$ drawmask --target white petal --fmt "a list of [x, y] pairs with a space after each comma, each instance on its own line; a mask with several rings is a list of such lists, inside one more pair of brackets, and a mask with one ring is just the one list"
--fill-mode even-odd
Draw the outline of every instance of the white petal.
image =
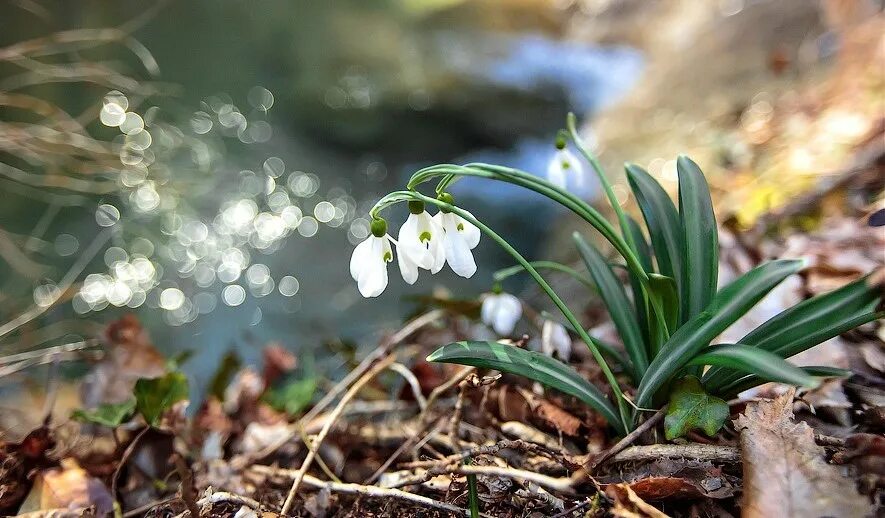
[[385, 235], [384, 237], [378, 238], [373, 236], [367, 239], [371, 245], [362, 268], [359, 269], [357, 281], [360, 293], [365, 297], [375, 297], [381, 294], [388, 284], [387, 265], [386, 257], [392, 253], [389, 236]]
[[470, 248], [461, 234], [455, 230], [447, 227], [444, 241], [445, 257], [451, 268], [457, 274], [466, 278], [472, 277], [476, 271], [477, 268]]
[[508, 294], [502, 294], [502, 298], [499, 302], [499, 306], [494, 316], [493, 328], [499, 335], [506, 336], [512, 334], [516, 324], [521, 316], [521, 305], [518, 305], [515, 310], [503, 297]]
[[377, 297], [383, 292], [387, 285], [388, 281], [388, 277], [386, 263], [382, 263], [379, 265], [373, 265], [373, 267], [362, 272], [358, 282], [359, 291], [365, 298]]
[[481, 312], [481, 321], [485, 324], [491, 326], [494, 320], [494, 316], [498, 303], [498, 295], [492, 294], [488, 294], [482, 299]]
[[350, 272], [353, 279], [358, 281], [359, 273], [369, 259], [369, 255], [371, 252], [371, 243], [374, 236], [371, 236], [358, 244], [353, 251], [350, 263]]
[[430, 269], [433, 264], [434, 259], [424, 243], [421, 242], [420, 237], [422, 232], [420, 215], [410, 214], [406, 221], [400, 229], [398, 236], [398, 251], [400, 256], [407, 255], [409, 260], [418, 267], [426, 269]]
[[445, 263], [444, 233], [440, 230], [439, 235], [432, 239], [429, 244], [428, 251], [432, 258], [432, 263], [430, 269], [431, 273], [436, 274], [442, 269]]
[[[464, 237], [466, 242], [470, 249], [475, 248], [479, 243], [481, 235], [479, 228], [459, 216], [455, 216], [459, 224], [458, 228]], [[472, 218], [473, 215], [465, 210]]]
[[410, 285], [415, 283], [419, 275], [418, 266], [411, 258], [411, 255], [405, 252], [402, 246], [398, 247], [398, 252], [397, 256], [399, 268], [404, 281]]
[[547, 174], [547, 180], [555, 186], [566, 190], [566, 179], [565, 172], [559, 159], [559, 154], [557, 153], [548, 165]]
[[552, 356], [554, 351], [558, 357], [564, 361], [568, 361], [570, 357], [572, 342], [565, 327], [557, 322], [546, 320], [543, 325], [542, 330], [542, 348], [544, 353]]

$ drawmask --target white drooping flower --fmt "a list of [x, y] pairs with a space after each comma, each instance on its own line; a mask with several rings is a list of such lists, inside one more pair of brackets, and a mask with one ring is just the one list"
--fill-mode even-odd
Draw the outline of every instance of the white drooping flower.
[[453, 271], [460, 276], [470, 278], [476, 271], [477, 267], [471, 250], [479, 244], [481, 232], [477, 227], [456, 214], [440, 212], [433, 217], [444, 230], [443, 243], [444, 257]]
[[548, 166], [547, 173], [547, 179], [553, 184], [560, 188], [580, 191], [584, 189], [585, 180], [584, 176], [583, 165], [575, 155], [566, 148], [558, 149], [554, 155]]
[[365, 297], [376, 297], [384, 291], [388, 283], [387, 263], [393, 260], [393, 254], [391, 244], [392, 239], [386, 232], [386, 222], [380, 218], [372, 221], [372, 234], [354, 248], [350, 264], [350, 271], [353, 278], [357, 282], [360, 293]]
[[541, 341], [541, 348], [543, 353], [552, 356], [556, 353], [556, 356], [566, 363], [570, 358], [572, 346], [572, 341], [565, 327], [560, 323], [550, 320], [545, 320], [542, 326]]
[[445, 253], [443, 241], [445, 233], [440, 223], [427, 213], [422, 202], [409, 202], [410, 214], [406, 221], [400, 229], [398, 236], [397, 251], [398, 262], [403, 279], [411, 285], [417, 280], [419, 268], [429, 270], [433, 273], [437, 273], [443, 266], [445, 262]]
[[486, 294], [483, 299], [481, 309], [481, 318], [484, 323], [492, 327], [500, 336], [507, 336], [512, 333], [516, 324], [522, 316], [522, 305], [519, 299], [512, 294], [500, 292]]

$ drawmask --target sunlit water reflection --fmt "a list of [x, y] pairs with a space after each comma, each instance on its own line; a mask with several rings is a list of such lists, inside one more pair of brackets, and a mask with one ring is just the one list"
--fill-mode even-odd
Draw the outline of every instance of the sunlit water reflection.
[[[185, 366], [203, 386], [226, 351], [234, 347], [246, 362], [259, 360], [260, 346], [272, 339], [319, 358], [318, 367], [331, 370], [340, 360], [326, 357], [321, 346], [324, 340], [343, 338], [371, 347], [379, 330], [395, 326], [414, 305], [407, 297], [443, 285], [457, 297], [472, 297], [488, 289], [491, 272], [512, 262], [485, 239], [476, 251], [480, 271], [469, 281], [447, 273], [424, 275], [413, 288], [402, 282], [392, 262], [390, 288], [377, 300], [362, 300], [346, 268], [353, 246], [369, 234], [366, 212], [380, 195], [400, 186], [413, 170], [437, 161], [488, 161], [542, 173], [554, 151], [551, 140], [568, 110], [586, 113], [611, 103], [630, 86], [642, 66], [642, 58], [630, 48], [604, 48], [557, 41], [537, 34], [507, 36], [441, 31], [428, 35], [436, 57], [434, 75], [452, 78], [451, 85], [478, 99], [460, 104], [444, 100], [425, 84], [401, 99], [385, 98], [374, 81], [370, 63], [351, 68], [323, 90], [321, 110], [305, 115], [273, 86], [253, 86], [245, 91], [211, 95], [190, 105], [184, 102], [131, 106], [126, 95], [112, 90], [101, 100], [100, 123], [115, 130], [121, 168], [118, 197], [101, 200], [88, 219], [82, 216], [59, 226], [53, 244], [62, 264], [81, 253], [101, 227], [115, 230], [109, 246], [93, 263], [69, 306], [77, 314], [107, 320], [124, 311], [136, 310], [149, 327], [156, 343], [164, 352], [192, 349], [196, 356]], [[539, 249], [556, 210], [538, 196], [509, 186], [465, 180], [453, 190], [459, 202], [507, 237], [530, 257]], [[34, 301], [43, 305], [55, 297], [57, 279], [34, 286]], [[383, 125], [388, 117], [414, 124], [422, 145], [409, 149], [408, 128]], [[406, 218], [401, 209], [389, 217], [394, 229]], [[403, 60], [422, 59], [412, 49], [404, 51]], [[483, 113], [473, 113], [473, 101], [485, 104]], [[581, 196], [592, 197], [595, 184], [589, 183]]]

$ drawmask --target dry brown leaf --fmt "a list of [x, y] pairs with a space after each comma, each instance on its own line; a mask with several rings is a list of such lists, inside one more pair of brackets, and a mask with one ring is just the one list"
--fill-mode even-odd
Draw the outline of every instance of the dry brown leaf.
[[81, 396], [85, 408], [93, 408], [103, 403], [116, 404], [123, 402], [132, 397], [134, 385], [138, 379], [158, 377], [165, 373], [166, 363], [164, 358], [153, 345], [147, 333], [134, 315], [128, 314], [108, 326], [103, 339], [107, 344], [107, 354], [87, 377], [82, 389]]
[[614, 505], [611, 510], [612, 515], [621, 518], [669, 518], [667, 515], [638, 497], [628, 484], [612, 484], [607, 487], [605, 491], [608, 496], [614, 500]]
[[704, 498], [721, 499], [734, 497], [735, 489], [727, 476], [723, 474], [722, 469], [707, 461], [699, 461], [682, 458], [676, 459], [664, 458], [623, 471], [608, 477], [597, 477], [598, 482], [607, 485], [626, 483], [641, 499], [649, 501], [659, 501], [673, 499], [699, 499]]
[[19, 511], [21, 513], [59, 509], [68, 509], [72, 510], [93, 507], [98, 515], [103, 516], [112, 512], [113, 506], [113, 499], [110, 493], [101, 480], [90, 476], [71, 459], [62, 461], [62, 467], [49, 469], [38, 474], [30, 493], [23, 503]]
[[864, 499], [856, 493], [851, 482], [840, 475], [839, 468], [825, 463], [823, 449], [815, 443], [812, 429], [805, 423], [794, 423], [792, 405], [795, 389], [775, 399], [749, 404], [744, 413], [734, 421], [741, 434], [740, 439], [743, 459], [744, 491], [742, 514], [743, 518], [840, 516], [845, 518], [868, 516], [870, 509]]
[[518, 388], [519, 393], [523, 396], [532, 411], [540, 419], [562, 433], [571, 436], [578, 436], [581, 426], [581, 421], [576, 417], [555, 404], [524, 389]]

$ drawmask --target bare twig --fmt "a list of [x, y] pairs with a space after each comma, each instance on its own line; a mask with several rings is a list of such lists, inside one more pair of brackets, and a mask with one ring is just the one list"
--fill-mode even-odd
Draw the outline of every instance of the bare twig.
[[427, 403], [422, 393], [420, 385], [414, 374], [404, 365], [400, 363], [393, 363], [389, 368], [402, 376], [410, 386], [412, 393], [421, 411], [425, 410]]
[[132, 440], [124, 451], [112, 476], [110, 489], [112, 497], [116, 502], [117, 496], [117, 484], [121, 471], [133, 453], [140, 439], [150, 430], [150, 426], [145, 426]]
[[448, 456], [443, 459], [408, 462], [399, 466], [406, 469], [421, 468], [426, 468], [460, 462], [468, 458], [483, 455], [496, 455], [502, 450], [510, 449], [545, 456], [555, 460], [569, 469], [575, 469], [581, 465], [561, 454], [550, 450], [540, 445], [518, 439], [514, 440], [501, 440], [494, 444], [480, 446], [465, 450], [459, 453]]
[[428, 411], [436, 400], [443, 394], [466, 378], [477, 369], [474, 367], [466, 367], [444, 383], [433, 389], [427, 399], [427, 405], [424, 410], [419, 416], [419, 420], [423, 422], [427, 417]]
[[432, 468], [419, 475], [399, 481], [390, 487], [401, 487], [420, 484], [429, 480], [436, 476], [444, 474], [478, 475], [495, 476], [529, 481], [546, 488], [565, 493], [572, 494], [573, 492], [571, 479], [567, 477], [560, 478], [552, 477], [534, 472], [515, 468], [498, 466], [462, 465], [451, 465]]
[[388, 368], [396, 356], [390, 355], [380, 361], [351, 386], [349, 390], [344, 394], [336, 407], [326, 419], [325, 424], [309, 448], [307, 456], [299, 469], [295, 474], [292, 486], [284, 502], [282, 509], [282, 514], [287, 515], [291, 509], [300, 484], [316, 455], [322, 442], [349, 401], [358, 393], [361, 388], [379, 373]]
[[441, 318], [445, 312], [441, 310], [433, 310], [415, 318], [375, 349], [361, 361], [359, 365], [349, 373], [340, 381], [309, 411], [296, 422], [291, 425], [286, 434], [260, 451], [243, 455], [231, 461], [231, 465], [236, 469], [243, 469], [257, 460], [266, 457], [294, 438], [301, 429], [309, 429], [308, 424], [316, 418], [331, 403], [356, 380], [360, 378], [373, 364], [377, 360], [385, 355], [393, 347], [397, 345], [421, 328]]
[[199, 518], [200, 514], [199, 508], [196, 499], [196, 492], [194, 488], [194, 479], [192, 471], [180, 454], [176, 453], [173, 455], [175, 467], [180, 479], [180, 496], [187, 508], [193, 518]]
[[5, 365], [11, 363], [63, 353], [79, 351], [85, 349], [98, 345], [97, 340], [91, 339], [51, 347], [4, 356], [0, 357], [0, 365]]
[[[468, 515], [469, 511], [458, 507], [426, 497], [396, 489], [367, 485], [362, 485], [350, 483], [339, 483], [322, 481], [310, 475], [304, 475], [303, 480], [306, 485], [335, 492], [382, 498], [395, 498], [462, 515]], [[259, 465], [254, 465], [251, 470], [262, 474], [283, 476], [291, 478], [297, 475], [296, 471]], [[285, 515], [285, 511], [281, 514]]]
[[648, 430], [656, 425], [665, 416], [666, 408], [662, 408], [613, 446], [599, 455], [593, 458], [587, 467], [588, 471], [592, 472], [600, 465], [612, 456], [618, 453], [631, 444], [639, 437]]
[[414, 445], [418, 438], [426, 430], [430, 423], [427, 422], [420, 423], [421, 428], [416, 433], [411, 435], [404, 441], [400, 445], [393, 454], [389, 456], [386, 460], [363, 484], [370, 484], [377, 480], [400, 456]]
[[684, 445], [670, 444], [659, 444], [644, 446], [632, 446], [611, 457], [610, 462], [615, 463], [649, 460], [664, 458], [685, 458], [718, 462], [736, 463], [741, 461], [739, 448], [729, 446], [711, 445], [694, 443]]
[[245, 506], [257, 511], [261, 507], [259, 502], [253, 499], [248, 497], [227, 492], [219, 491], [205, 496], [195, 503], [201, 506], [222, 502], [228, 502]]
[[88, 248], [83, 252], [58, 284], [58, 290], [56, 295], [47, 305], [41, 306], [36, 305], [13, 319], [0, 326], [0, 337], [4, 336], [21, 326], [40, 316], [56, 304], [74, 283], [76, 279], [94, 257], [100, 250], [111, 236], [114, 227], [108, 227], [97, 235]]

